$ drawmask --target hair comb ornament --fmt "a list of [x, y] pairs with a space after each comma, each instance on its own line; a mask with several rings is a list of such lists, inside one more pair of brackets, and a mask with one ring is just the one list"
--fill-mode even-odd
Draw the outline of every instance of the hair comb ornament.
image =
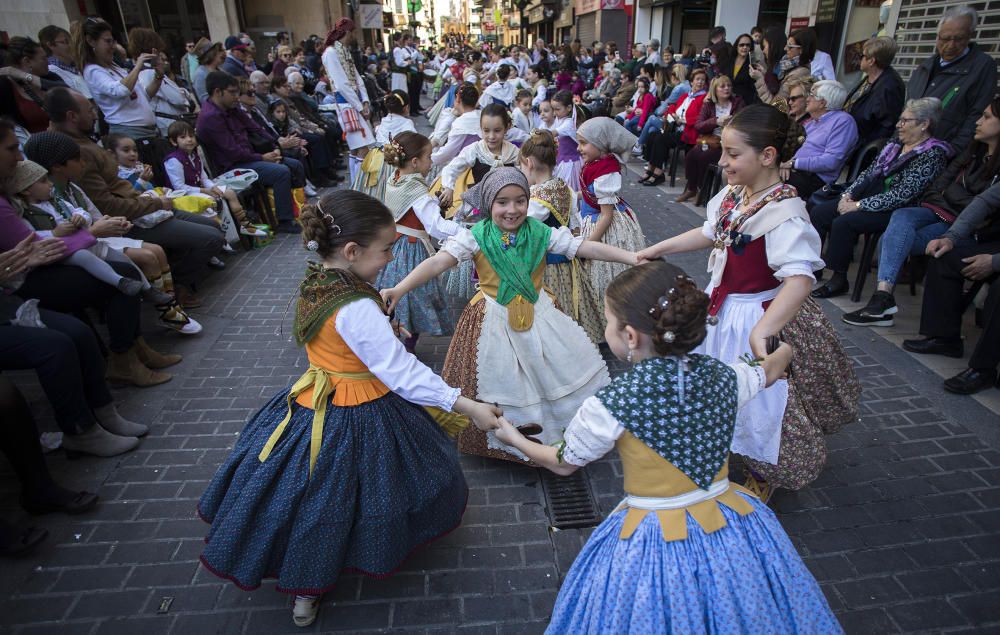
[[405, 161], [406, 157], [404, 147], [395, 139], [390, 137], [389, 144], [393, 149], [396, 153], [401, 161]]
[[710, 326], [714, 326], [718, 324], [718, 317], [714, 315], [708, 315], [706, 318], [706, 324]]
[[318, 251], [319, 243], [315, 240], [309, 240], [306, 244], [307, 250], [315, 252]]
[[676, 338], [675, 334], [671, 331], [667, 330], [662, 334], [661, 338], [664, 342], [669, 344], [674, 342]]
[[329, 231], [334, 232], [334, 236], [339, 236], [342, 232], [341, 227], [337, 224], [336, 224], [334, 216], [331, 215], [323, 210], [321, 202], [317, 202], [317, 207], [324, 218], [327, 222], [329, 226]]

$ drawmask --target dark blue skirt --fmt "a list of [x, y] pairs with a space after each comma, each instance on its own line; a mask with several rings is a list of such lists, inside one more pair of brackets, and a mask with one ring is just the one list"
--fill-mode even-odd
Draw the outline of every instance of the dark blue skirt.
[[342, 571], [350, 570], [381, 578], [395, 571], [411, 551], [459, 526], [468, 494], [454, 443], [422, 408], [392, 393], [356, 407], [328, 407], [321, 448], [313, 473], [309, 476], [309, 450], [313, 411], [293, 403], [293, 414], [284, 434], [264, 463], [257, 456], [286, 413], [287, 388], [278, 394], [249, 421], [229, 458], [223, 463], [199, 502], [199, 514], [211, 524], [201, 562], [211, 571], [245, 589], [257, 588], [263, 578], [277, 578], [279, 591], [316, 595], [333, 587]]

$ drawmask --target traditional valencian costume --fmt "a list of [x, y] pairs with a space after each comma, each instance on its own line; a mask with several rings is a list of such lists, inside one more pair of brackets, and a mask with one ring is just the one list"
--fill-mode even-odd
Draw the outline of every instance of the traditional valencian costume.
[[[394, 287], [424, 260], [436, 252], [430, 238], [443, 240], [459, 232], [462, 228], [458, 223], [442, 218], [437, 199], [431, 196], [423, 176], [417, 173], [401, 175], [396, 172], [386, 187], [385, 204], [395, 218], [398, 236], [393, 248], [393, 259], [378, 276], [375, 286], [381, 289]], [[451, 332], [447, 303], [441, 283], [436, 278], [406, 294], [395, 308], [395, 319], [414, 335], [444, 335]]]
[[625, 500], [593, 533], [573, 564], [561, 588], [547, 633], [842, 633], [821, 590], [801, 560], [771, 509], [728, 479], [728, 455], [737, 409], [765, 387], [763, 368], [744, 364], [729, 366], [707, 356], [694, 354], [683, 357], [658, 357], [642, 360], [585, 402], [566, 430], [562, 456], [564, 462], [582, 467], [618, 447], [624, 473]]
[[[405, 131], [416, 132], [415, 127], [411, 119], [403, 115], [389, 113], [382, 119], [375, 132], [375, 138], [377, 146], [369, 150], [362, 161], [359, 169], [352, 183], [352, 189], [365, 193], [379, 200], [384, 200], [387, 184], [395, 171], [395, 167], [385, 161], [383, 148], [392, 138]], [[398, 94], [391, 93], [389, 98], [401, 100]]]
[[[747, 458], [751, 469], [773, 486], [798, 490], [816, 479], [826, 462], [825, 434], [831, 434], [857, 418], [860, 386], [851, 362], [839, 342], [835, 330], [816, 303], [807, 297], [796, 315], [782, 330], [779, 337], [791, 345], [796, 353], [787, 380], [778, 380], [739, 411], [732, 451]], [[795, 275], [813, 276], [813, 271], [823, 269], [819, 238], [795, 189], [778, 183], [750, 203], [744, 212], [736, 210], [745, 190], [741, 187], [727, 187], [708, 203], [703, 235], [716, 242], [708, 263], [712, 278], [707, 291], [711, 297], [710, 314], [719, 318], [718, 326], [710, 330], [699, 351], [728, 363], [749, 352], [750, 333], [780, 289], [784, 278]]]
[[228, 459], [223, 463], [200, 500], [199, 513], [211, 526], [201, 560], [208, 569], [244, 589], [255, 589], [263, 578], [276, 577], [279, 592], [315, 595], [333, 587], [345, 568], [381, 578], [393, 572], [413, 549], [459, 526], [468, 494], [453, 442], [422, 405], [449, 411], [460, 394], [404, 349], [383, 313], [383, 302], [372, 286], [345, 270], [327, 269], [313, 263], [301, 286], [295, 321], [296, 340], [305, 346], [310, 363], [309, 370], [289, 389], [282, 390], [248, 422]]
[[[561, 310], [575, 319], [584, 329], [593, 342], [598, 343], [604, 340], [600, 313], [603, 307], [585, 301], [582, 293], [583, 275], [579, 261], [555, 254], [547, 254], [543, 281], [545, 288], [553, 294]], [[580, 228], [576, 194], [560, 179], [553, 177], [547, 181], [531, 187], [531, 198], [529, 202], [529, 215], [554, 228], [567, 227], [572, 230]]]
[[[595, 345], [572, 319], [557, 309], [542, 285], [547, 252], [573, 258], [582, 241], [564, 227], [554, 229], [528, 216], [515, 235], [502, 232], [489, 217], [489, 210], [499, 191], [508, 185], [519, 185], [528, 193], [527, 179], [515, 168], [499, 168], [489, 173], [478, 186], [466, 193], [466, 202], [483, 211], [484, 220], [448, 240], [442, 248], [461, 262], [473, 260], [479, 273], [479, 291], [462, 312], [446, 357], [442, 374], [446, 381], [462, 388], [463, 395], [500, 406], [508, 419], [516, 424], [540, 424], [544, 428], [537, 438], [545, 444], [560, 440], [563, 430], [581, 403], [609, 381], [608, 371]], [[459, 436], [459, 447], [464, 452], [512, 460], [527, 460], [521, 452], [498, 441], [494, 434], [471, 430], [472, 425]]]
[[[582, 228], [581, 235], [586, 238], [592, 235], [601, 214], [601, 205], [611, 205], [615, 207], [612, 222], [601, 238], [601, 242], [630, 251], [639, 251], [645, 247], [645, 239], [633, 211], [620, 195], [622, 184], [621, 171], [626, 161], [618, 155], [630, 150], [636, 138], [615, 121], [606, 117], [599, 117], [583, 122], [578, 134], [602, 152], [602, 156], [585, 164], [580, 175], [580, 185]], [[605, 324], [603, 312], [605, 290], [615, 277], [630, 267], [624, 264], [595, 261], [586, 261], [583, 266], [587, 281], [582, 290], [585, 295], [584, 303], [597, 307], [599, 326], [595, 334], [592, 326], [587, 330], [596, 341], [602, 341]]]

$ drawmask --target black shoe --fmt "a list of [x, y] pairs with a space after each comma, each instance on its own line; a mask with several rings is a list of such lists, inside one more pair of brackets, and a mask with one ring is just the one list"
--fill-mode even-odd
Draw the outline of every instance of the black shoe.
[[883, 291], [876, 291], [866, 306], [860, 310], [844, 314], [841, 319], [846, 323], [858, 326], [875, 326], [888, 327], [894, 325], [893, 315], [897, 313], [898, 309], [892, 293]]
[[962, 358], [964, 355], [964, 345], [961, 339], [954, 340], [940, 337], [929, 337], [922, 339], [907, 339], [902, 342], [903, 349], [913, 353], [922, 354], [941, 355], [954, 358]]
[[280, 221], [276, 230], [277, 233], [292, 234], [301, 234], [301, 226], [293, 221]]
[[20, 530], [3, 523], [0, 527], [0, 555], [10, 557], [18, 557], [30, 554], [48, 537], [49, 533], [45, 528], [30, 527]]
[[664, 183], [666, 180], [664, 174], [652, 176], [651, 180], [645, 180], [641, 185], [648, 186], [657, 186]]
[[344, 180], [344, 177], [340, 175], [332, 168], [329, 168], [323, 171], [323, 176], [327, 179], [335, 183], [338, 183]]
[[322, 188], [326, 188], [335, 187], [336, 183], [325, 177], [320, 175], [315, 175], [309, 179], [310, 181], [316, 189]]
[[968, 368], [959, 374], [944, 381], [944, 388], [949, 392], [966, 395], [970, 395], [976, 393], [993, 386], [997, 378], [997, 374], [996, 370], [979, 370]]
[[816, 281], [819, 282], [823, 281], [825, 275], [825, 271], [824, 269], [820, 269], [820, 270], [814, 272], [814, 276]]
[[823, 285], [812, 291], [811, 297], [818, 299], [822, 299], [835, 297], [847, 294], [849, 291], [849, 283], [843, 280], [839, 280], [835, 277]]
[[213, 269], [222, 270], [226, 268], [226, 264], [222, 260], [214, 256], [207, 262], [207, 266]]

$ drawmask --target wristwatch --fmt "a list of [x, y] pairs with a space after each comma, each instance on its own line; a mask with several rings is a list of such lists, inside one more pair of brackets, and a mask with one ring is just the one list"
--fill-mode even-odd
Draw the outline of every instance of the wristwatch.
[[34, 75], [30, 73], [25, 73], [23, 80], [26, 83], [32, 83], [34, 79]]

